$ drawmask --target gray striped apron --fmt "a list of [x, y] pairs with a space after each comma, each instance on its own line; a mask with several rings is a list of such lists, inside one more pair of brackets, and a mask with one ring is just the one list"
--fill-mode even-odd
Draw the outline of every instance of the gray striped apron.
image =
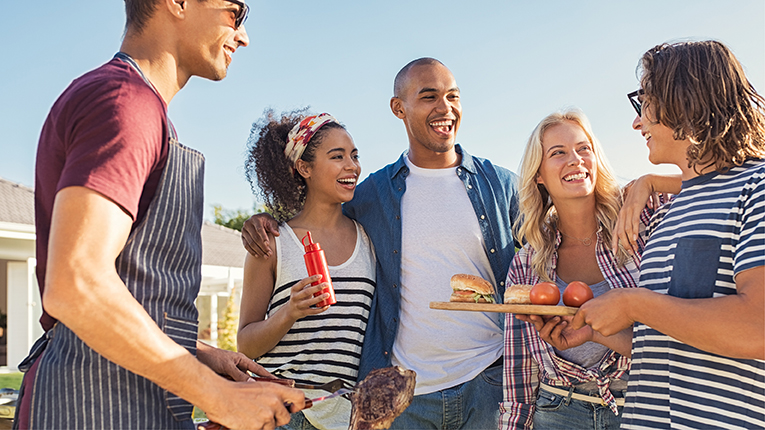
[[[195, 355], [196, 349], [198, 312], [194, 303], [201, 283], [203, 195], [204, 158], [201, 153], [183, 146], [177, 141], [173, 127], [168, 121], [170, 138], [167, 161], [159, 185], [143, 219], [132, 231], [123, 250], [116, 261], [116, 269], [129, 290], [155, 322], [169, 337]], [[41, 357], [33, 383], [30, 417], [30, 428], [60, 429], [67, 428], [137, 428], [194, 428], [191, 415], [194, 406], [151, 382], [109, 361], [91, 349], [60, 321], [48, 333], [49, 343]], [[130, 57], [122, 57], [140, 71]]]

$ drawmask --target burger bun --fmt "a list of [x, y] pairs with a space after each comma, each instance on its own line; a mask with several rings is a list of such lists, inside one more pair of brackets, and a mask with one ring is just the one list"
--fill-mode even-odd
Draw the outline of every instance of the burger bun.
[[511, 286], [507, 288], [504, 294], [504, 304], [531, 304], [530, 296], [530, 292], [534, 285], [522, 284], [517, 284]]

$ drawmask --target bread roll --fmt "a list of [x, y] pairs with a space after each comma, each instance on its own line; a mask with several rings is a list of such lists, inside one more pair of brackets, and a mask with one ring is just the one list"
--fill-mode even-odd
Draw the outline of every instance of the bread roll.
[[534, 285], [522, 284], [516, 284], [518, 285], [513, 285], [507, 288], [504, 295], [504, 304], [531, 304], [530, 296], [530, 292]]

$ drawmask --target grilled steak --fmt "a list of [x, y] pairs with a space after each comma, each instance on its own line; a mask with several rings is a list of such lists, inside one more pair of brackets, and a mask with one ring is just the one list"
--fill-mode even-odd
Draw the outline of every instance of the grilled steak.
[[369, 373], [367, 377], [356, 385], [355, 392], [350, 397], [352, 408], [349, 430], [367, 430], [388, 429], [393, 421], [397, 417], [411, 404], [414, 394], [416, 372], [409, 370], [404, 370], [397, 366], [376, 369]]

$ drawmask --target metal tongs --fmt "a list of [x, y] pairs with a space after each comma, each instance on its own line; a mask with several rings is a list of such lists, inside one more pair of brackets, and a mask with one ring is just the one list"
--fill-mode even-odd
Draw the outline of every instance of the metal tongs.
[[256, 377], [252, 377], [253, 380], [257, 382], [263, 382], [274, 383], [287, 386], [293, 388], [315, 390], [322, 390], [332, 393], [329, 395], [312, 399], [305, 398], [305, 409], [309, 408], [315, 403], [324, 400], [346, 395], [354, 392], [353, 387], [350, 383], [338, 378], [321, 385], [305, 384], [297, 383], [293, 380], [289, 379], [280, 379]]
[[342, 388], [331, 394], [324, 396], [312, 399], [305, 399], [305, 404], [304, 409], [307, 409], [313, 406], [317, 402], [337, 397], [346, 395], [355, 392], [350, 389]]
[[324, 384], [318, 385], [296, 383], [296, 381], [289, 379], [280, 379], [257, 377], [252, 377], [252, 379], [258, 382], [265, 382], [274, 383], [300, 389], [321, 390], [333, 393], [341, 389], [347, 389], [352, 391], [353, 385], [343, 380], [338, 378]]

